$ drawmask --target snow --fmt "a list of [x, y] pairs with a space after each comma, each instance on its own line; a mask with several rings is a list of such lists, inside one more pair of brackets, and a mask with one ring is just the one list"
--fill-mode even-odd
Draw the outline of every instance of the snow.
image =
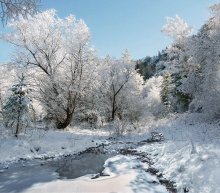
[[220, 143], [218, 132], [220, 128], [217, 123], [208, 122], [206, 118], [199, 114], [186, 114], [181, 116], [174, 116], [169, 119], [161, 121], [164, 124], [160, 124], [154, 129], [157, 131], [162, 131], [165, 136], [165, 142], [148, 144], [138, 148], [138, 151], [148, 153], [153, 159], [154, 164], [153, 166], [161, 172], [166, 179], [176, 182], [177, 190], [178, 193], [183, 193], [184, 189], [189, 191], [191, 193], [220, 193], [219, 183], [220, 184]]
[[101, 177], [96, 179], [91, 179], [92, 175], [88, 175], [78, 178], [74, 180], [58, 180], [47, 183], [36, 184], [30, 188], [23, 192], [26, 193], [32, 193], [55, 192], [53, 193], [60, 192], [66, 193], [71, 192], [110, 192], [123, 192], [130, 193], [134, 192], [153, 193], [165, 193], [167, 192], [164, 186], [160, 185], [156, 177], [149, 174], [144, 171], [144, 167], [148, 167], [143, 165], [134, 157], [118, 155], [109, 159], [105, 162], [105, 166], [104, 173], [110, 175], [110, 176]]
[[[129, 146], [129, 142], [137, 143], [137, 142], [150, 137], [149, 132], [153, 131], [162, 132], [164, 136], [165, 140], [159, 143], [146, 143], [145, 145], [137, 147], [138, 151], [147, 153], [152, 159], [153, 163], [152, 167], [157, 169], [162, 173], [164, 178], [175, 182], [178, 193], [184, 193], [184, 189], [192, 193], [220, 193], [220, 146], [219, 123], [208, 119], [203, 114], [190, 114], [186, 113], [181, 115], [177, 114], [161, 119], [156, 120], [151, 118], [146, 119], [147, 124], [141, 123], [135, 133], [131, 133], [123, 137], [118, 137], [109, 148], [113, 150], [122, 147]], [[72, 190], [79, 192], [139, 192], [166, 192], [165, 187], [159, 185], [157, 178], [144, 171], [148, 166], [138, 161], [136, 157], [118, 155], [107, 160], [104, 166], [104, 173], [111, 176], [102, 176], [96, 179], [90, 179], [95, 175], [89, 174], [73, 180], [56, 180], [49, 182], [36, 184], [25, 191], [29, 193], [40, 192], [68, 192]], [[21, 158], [33, 159], [34, 158], [55, 157], [60, 155], [71, 154], [84, 150], [89, 147], [97, 145], [101, 143], [109, 143], [106, 139], [109, 135], [109, 131], [105, 130], [91, 130], [74, 128], [70, 128], [64, 131], [35, 129], [27, 131], [25, 135], [20, 135], [17, 140], [14, 136], [1, 135], [0, 152], [0, 162], [7, 164], [16, 161]], [[39, 151], [36, 151], [36, 147], [39, 147]], [[156, 183], [149, 183], [155, 181]]]
[[48, 157], [54, 157], [71, 154], [77, 153], [86, 149], [89, 147], [93, 147], [105, 142], [105, 138], [108, 136], [108, 132], [103, 131], [99, 130], [95, 130], [91, 131], [92, 130], [73, 128], [69, 128], [63, 131], [55, 130], [50, 130], [46, 131], [42, 129], [32, 128], [27, 128], [25, 135], [19, 135], [18, 139], [11, 135], [6, 135], [4, 129], [3, 125], [0, 129], [0, 133], [2, 133], [0, 137], [1, 142], [0, 143], [0, 164], [8, 165], [9, 164], [17, 161], [22, 158], [23, 159], [32, 159], [37, 158], [42, 159]]
[[[17, 184], [31, 185], [21, 190], [26, 193], [43, 192], [140, 192], [158, 193], [167, 192], [162, 182], [169, 181], [171, 185], [175, 184], [178, 193], [220, 193], [220, 126], [219, 122], [220, 102], [220, 73], [219, 62], [220, 24], [219, 20], [220, 4], [211, 6], [211, 15], [198, 32], [191, 36], [192, 29], [185, 21], [178, 16], [171, 18], [167, 18], [167, 23], [161, 30], [175, 41], [157, 56], [158, 62], [154, 61], [155, 57], [148, 57], [139, 64], [132, 60], [127, 50], [124, 52], [122, 58], [118, 59], [108, 56], [104, 59], [99, 58], [90, 42], [90, 31], [82, 19], [78, 20], [73, 16], [69, 16], [64, 19], [59, 18], [54, 9], [48, 10], [26, 18], [13, 21], [9, 25], [11, 32], [2, 35], [2, 39], [15, 45], [16, 50], [13, 57], [13, 65], [5, 65], [0, 67], [0, 174], [0, 192], [19, 192]], [[33, 178], [47, 178], [41, 164], [34, 170], [32, 166], [25, 169], [27, 162], [33, 159], [42, 159], [49, 164], [48, 158], [59, 158], [59, 156], [74, 154], [104, 143], [109, 145], [90, 152], [89, 160], [85, 165], [91, 169], [95, 164], [100, 166], [107, 157], [95, 159], [94, 153], [109, 153], [108, 158], [121, 152], [129, 154], [136, 153], [136, 157], [122, 155], [118, 155], [106, 160], [103, 173], [107, 175], [92, 179], [95, 174], [83, 175], [95, 170], [85, 170], [85, 173], [81, 173], [85, 167], [80, 159], [72, 158], [79, 162], [79, 168], [77, 163], [72, 163], [73, 170], [68, 169], [68, 164], [62, 167], [72, 173], [78, 173], [79, 178], [70, 180], [62, 179], [57, 169], [53, 177], [49, 176], [47, 181], [37, 181]], [[30, 113], [34, 122], [32, 127], [20, 132], [18, 138], [14, 138], [15, 130], [2, 127], [1, 122], [16, 129], [14, 120], [18, 121], [16, 135], [21, 125], [23, 130], [27, 124], [22, 122], [28, 118]], [[25, 77], [25, 84], [29, 92], [19, 89], [12, 93], [8, 90], [14, 83], [21, 73], [21, 87]], [[22, 100], [15, 100], [18, 94], [20, 99], [30, 97], [34, 103], [32, 111], [27, 113], [28, 107], [21, 109]], [[67, 123], [78, 123], [81, 127], [70, 127], [64, 130], [48, 129], [49, 121], [56, 123], [57, 128], [65, 128]], [[151, 132], [158, 132], [163, 134], [163, 140], [149, 140]], [[151, 78], [144, 83], [142, 77], [134, 68], [135, 64], [143, 75], [153, 73]], [[87, 121], [86, 125], [94, 124], [99, 130], [83, 129], [82, 120]], [[31, 184], [22, 182], [27, 172], [30, 177]], [[148, 171], [159, 171], [157, 175], [151, 175]], [[114, 134], [118, 137], [106, 140], [109, 136]], [[152, 161], [148, 166], [142, 158]], [[17, 116], [15, 110], [14, 105], [19, 106]], [[171, 115], [171, 111], [184, 112]], [[46, 127], [39, 127], [40, 121]], [[190, 113], [185, 110], [201, 113]]]

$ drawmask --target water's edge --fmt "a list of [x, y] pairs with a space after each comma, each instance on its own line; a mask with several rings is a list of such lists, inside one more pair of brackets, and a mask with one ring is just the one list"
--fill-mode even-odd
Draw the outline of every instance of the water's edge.
[[104, 168], [103, 165], [107, 159], [119, 154], [129, 156], [135, 156], [143, 163], [148, 164], [149, 168], [145, 172], [155, 175], [158, 179], [160, 184], [166, 187], [168, 191], [172, 193], [176, 193], [175, 183], [165, 179], [162, 174], [152, 166], [152, 162], [148, 154], [144, 153], [140, 153], [135, 150], [135, 146], [136, 147], [143, 143], [136, 143], [128, 142], [124, 144], [113, 140], [106, 144], [101, 144], [95, 147], [91, 147], [79, 153], [66, 155], [57, 157], [49, 157], [42, 159], [26, 160], [20, 159], [17, 163], [11, 164], [9, 168], [4, 169], [0, 168], [0, 183], [1, 181], [0, 191], [5, 193], [10, 192], [21, 192], [36, 183], [40, 183], [49, 182], [58, 179], [73, 179], [89, 174], [95, 174], [90, 178], [94, 179], [104, 175], [102, 172]]

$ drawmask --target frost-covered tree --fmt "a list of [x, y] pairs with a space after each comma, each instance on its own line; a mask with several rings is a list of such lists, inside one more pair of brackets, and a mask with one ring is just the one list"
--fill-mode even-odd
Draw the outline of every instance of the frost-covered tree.
[[0, 113], [2, 113], [3, 104], [4, 104], [6, 99], [9, 97], [10, 93], [9, 89], [12, 85], [16, 83], [17, 77], [16, 75], [17, 71], [14, 67], [15, 66], [9, 63], [10, 64], [1, 64], [0, 67]]
[[1, 19], [3, 24], [8, 23], [6, 22], [10, 19], [18, 19], [19, 16], [27, 17], [29, 15], [36, 13], [38, 5], [39, 5], [40, 1], [41, 0], [0, 0], [0, 17]]
[[28, 126], [31, 120], [30, 115], [29, 109], [30, 103], [31, 102], [27, 95], [28, 94], [28, 90], [25, 82], [25, 78], [23, 74], [19, 77], [18, 83], [12, 86], [11, 90], [11, 94], [6, 101], [6, 102], [3, 106], [3, 118], [4, 124], [8, 127], [16, 128], [15, 129], [15, 135], [17, 138], [18, 133], [24, 128]]
[[96, 62], [94, 51], [89, 45], [90, 33], [88, 28], [82, 20], [78, 20], [72, 15], [64, 19], [58, 18], [55, 10], [49, 10], [24, 19], [17, 20], [9, 24], [12, 30], [12, 32], [4, 36], [4, 39], [14, 45], [18, 48], [15, 59], [16, 63], [24, 65], [31, 69], [35, 82], [36, 98], [41, 101], [48, 115], [55, 123], [58, 128], [63, 129], [69, 125], [75, 112], [81, 107], [85, 97], [92, 87], [93, 80], [95, 79], [93, 75], [96, 71]]
[[[174, 88], [177, 103], [175, 104], [176, 108], [178, 104], [181, 100], [183, 110], [190, 102], [189, 109], [194, 112], [201, 112], [206, 113], [210, 116], [215, 116], [219, 117], [220, 113], [220, 89], [219, 85], [220, 77], [220, 61], [219, 57], [220, 49], [219, 44], [220, 46], [220, 4], [216, 4], [210, 7], [211, 12], [211, 16], [207, 22], [202, 27], [196, 35], [189, 36], [190, 29], [186, 23], [180, 21], [180, 19], [171, 19], [165, 27], [163, 31], [174, 39], [174, 43], [167, 50], [170, 58], [166, 70], [168, 70], [171, 74], [175, 84], [175, 90]], [[175, 29], [179, 27], [181, 29]]]
[[191, 57], [189, 63], [190, 71], [188, 75], [184, 80], [181, 88], [183, 92], [192, 94], [193, 100], [190, 107], [192, 111], [202, 111], [210, 115], [215, 116], [219, 116], [220, 112], [220, 105], [219, 101], [220, 97], [220, 89], [219, 85], [220, 77], [220, 61], [219, 57], [220, 49], [219, 45], [220, 43], [219, 39], [220, 37], [220, 21], [219, 23], [220, 15], [220, 4], [216, 4], [211, 7], [211, 16], [206, 24], [202, 26], [199, 32], [188, 41], [187, 42], [188, 48], [188, 52]]
[[164, 33], [175, 40], [175, 41], [179, 41], [184, 38], [190, 35], [192, 31], [191, 27], [181, 18], [180, 18], [177, 14], [175, 18], [167, 17], [167, 22], [162, 29], [163, 34]]
[[143, 98], [141, 94], [143, 89], [142, 85], [143, 83], [143, 79], [134, 69], [135, 65], [130, 59], [128, 52], [126, 51], [123, 55], [121, 59], [115, 59], [108, 56], [103, 60], [99, 71], [99, 79], [100, 85], [97, 92], [98, 94], [98, 104], [100, 105], [99, 109], [106, 117], [108, 121], [113, 121], [117, 117], [120, 119], [125, 119], [134, 120], [139, 118], [141, 114], [142, 108], [145, 106], [141, 103], [143, 102]]
[[161, 95], [162, 89], [163, 77], [161, 76], [153, 76], [153, 77], [149, 79], [145, 82], [143, 90], [142, 95], [146, 104], [145, 109], [145, 113], [148, 114], [152, 114], [152, 115], [157, 117], [163, 115], [165, 111], [166, 110], [161, 98], [162, 98]]
[[163, 78], [162, 84], [161, 87], [161, 98], [162, 102], [165, 106], [168, 112], [172, 111], [171, 110], [171, 100], [170, 102], [171, 98], [170, 100], [171, 96], [170, 97], [171, 93], [171, 83], [172, 79], [170, 74], [168, 73], [164, 75]]
[[188, 55], [186, 53], [187, 49], [186, 44], [186, 42], [190, 36], [192, 29], [185, 21], [178, 16], [174, 18], [167, 17], [167, 22], [162, 29], [162, 32], [173, 39], [173, 43], [166, 50], [166, 52], [168, 56], [167, 69], [171, 73], [179, 73], [179, 72], [183, 73], [185, 64], [186, 63], [188, 59]]
[[[175, 111], [184, 111], [188, 109], [188, 106], [191, 99], [190, 95], [183, 93], [180, 87], [182, 83], [182, 79], [184, 79], [188, 75], [190, 67], [189, 66], [190, 54], [189, 56], [188, 50], [187, 43], [191, 37], [190, 36], [192, 30], [185, 21], [178, 16], [174, 17], [176, 18], [168, 18], [167, 20], [167, 24], [163, 27], [162, 32], [163, 32], [167, 35], [173, 39], [173, 43], [166, 49], [166, 52], [168, 56], [168, 60], [164, 63], [165, 68], [164, 82], [167, 78], [166, 75], [169, 74], [172, 79], [169, 84], [169, 93], [166, 94], [166, 96], [170, 96], [169, 99], [169, 106]], [[165, 94], [161, 94], [162, 97]], [[161, 90], [164, 91], [164, 88]]]

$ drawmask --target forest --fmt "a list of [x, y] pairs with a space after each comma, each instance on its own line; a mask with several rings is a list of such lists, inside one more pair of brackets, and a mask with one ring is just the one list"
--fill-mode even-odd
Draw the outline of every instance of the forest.
[[[0, 34], [0, 39], [13, 47], [13, 51], [10, 62], [0, 65], [0, 185], [0, 193], [15, 192], [112, 192], [162, 193], [166, 192], [177, 193], [219, 193], [220, 155], [219, 144], [220, 97], [220, 4], [215, 4], [209, 7], [210, 16], [196, 33], [186, 21], [177, 15], [173, 17], [166, 17], [166, 23], [161, 28], [162, 33], [172, 39], [172, 43], [159, 52], [154, 56], [145, 56], [141, 59], [133, 59], [128, 49], [124, 49], [119, 58], [109, 55], [100, 58], [91, 42], [91, 32], [84, 20], [71, 15], [64, 18], [60, 17], [55, 9], [49, 9], [45, 11], [38, 11], [37, 1], [32, 0], [4, 1], [0, 1], [2, 25], [9, 30]], [[104, 169], [88, 170], [94, 168], [93, 161], [102, 167], [104, 164]], [[81, 165], [74, 161], [69, 163], [68, 155], [73, 160], [81, 159]], [[23, 181], [24, 177], [30, 181]], [[14, 176], [15, 180], [9, 180]]]

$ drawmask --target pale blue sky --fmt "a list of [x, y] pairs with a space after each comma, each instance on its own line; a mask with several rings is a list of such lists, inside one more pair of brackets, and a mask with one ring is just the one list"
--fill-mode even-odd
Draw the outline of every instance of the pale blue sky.
[[[131, 53], [134, 59], [142, 58], [148, 55], [155, 55], [160, 50], [170, 44], [170, 39], [164, 36], [160, 31], [166, 20], [165, 21], [166, 16], [174, 17], [177, 14], [185, 20], [195, 29], [194, 31], [198, 30], [203, 23], [208, 19], [209, 14], [208, 7], [212, 4], [220, 1], [214, 0], [42, 0], [41, 10], [53, 8], [57, 10], [58, 14], [62, 18], [71, 14], [75, 15], [78, 19], [81, 18], [86, 22], [92, 34], [92, 44], [98, 51], [99, 56], [104, 56], [108, 54], [116, 57], [120, 56], [122, 51], [127, 48]], [[12, 49], [5, 43], [0, 42], [0, 63], [9, 61], [10, 55]], [[2, 27], [0, 27], [0, 31], [6, 31]]]

